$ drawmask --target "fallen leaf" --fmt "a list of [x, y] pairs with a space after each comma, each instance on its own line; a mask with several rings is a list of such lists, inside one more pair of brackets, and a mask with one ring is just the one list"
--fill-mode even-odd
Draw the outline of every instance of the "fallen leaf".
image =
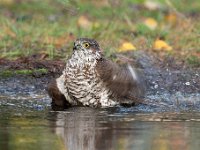
[[172, 49], [173, 48], [164, 41], [159, 39], [158, 39], [154, 42], [153, 47], [153, 49], [156, 50], [160, 50], [171, 51]]
[[177, 15], [174, 13], [170, 13], [166, 15], [165, 18], [166, 21], [171, 24], [175, 24], [177, 20]]
[[155, 30], [158, 25], [157, 21], [155, 19], [151, 18], [147, 18], [144, 22], [144, 23], [149, 29], [154, 30]]
[[162, 5], [160, 3], [150, 0], [146, 0], [144, 3], [145, 8], [146, 8], [150, 10], [157, 10], [162, 8]]
[[128, 42], [124, 42], [124, 44], [123, 42], [119, 49], [120, 52], [125, 51], [136, 50], [136, 48], [132, 43]]
[[82, 28], [85, 29], [90, 29], [92, 25], [92, 22], [85, 16], [80, 16], [78, 19], [77, 25]]

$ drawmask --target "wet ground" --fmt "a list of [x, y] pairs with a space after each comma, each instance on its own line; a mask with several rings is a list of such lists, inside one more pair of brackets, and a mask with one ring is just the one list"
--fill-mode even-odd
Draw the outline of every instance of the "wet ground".
[[50, 105], [50, 100], [46, 92], [46, 86], [50, 79], [59, 74], [34, 76], [18, 76], [0, 79], [0, 148], [5, 150], [10, 149], [46, 149], [51, 150], [62, 149], [77, 150], [81, 149], [96, 150], [112, 150], [117, 149], [121, 150], [163, 149], [167, 150], [174, 149], [199, 150], [200, 144], [200, 72], [199, 68], [189, 68], [169, 57], [161, 61], [157, 58], [138, 52], [132, 55], [133, 63], [140, 68], [144, 74], [147, 84], [147, 90], [146, 99], [156, 104], [144, 105], [140, 105], [128, 108], [121, 107], [105, 109], [96, 109], [84, 107], [74, 107], [64, 111], [52, 111]]

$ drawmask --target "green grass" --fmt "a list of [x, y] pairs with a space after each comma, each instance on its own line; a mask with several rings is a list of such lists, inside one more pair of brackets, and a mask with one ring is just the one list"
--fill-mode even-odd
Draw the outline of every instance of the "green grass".
[[27, 75], [42, 74], [47, 74], [48, 72], [48, 70], [43, 68], [41, 69], [36, 69], [30, 70], [26, 69], [20, 70], [4, 70], [0, 72], [0, 77], [5, 77], [3, 78], [11, 77], [17, 75]]
[[[174, 1], [170, 0], [154, 0], [162, 5], [162, 9], [154, 10], [149, 10], [143, 7], [145, 0], [126, 0], [122, 1], [108, 0], [99, 1], [79, 0], [46, 0], [42, 1], [38, 0], [21, 1], [17, 4], [16, 0], [12, 0], [9, 4], [4, 1], [0, 2], [0, 47], [1, 57], [3, 57], [11, 59], [23, 56], [28, 56], [37, 53], [44, 53], [48, 54], [50, 59], [58, 58], [63, 59], [71, 51], [74, 39], [80, 37], [87, 37], [94, 38], [99, 41], [106, 55], [109, 56], [117, 50], [123, 41], [130, 41], [139, 49], [150, 50], [155, 40], [160, 37], [170, 43], [174, 50], [174, 55], [185, 59], [188, 54], [193, 55], [200, 46], [199, 36], [200, 30], [200, 21], [199, 17], [195, 17], [200, 11], [200, 4], [198, 0], [193, 0], [189, 1], [185, 0], [178, 0]], [[148, 17], [154, 18], [158, 23], [156, 30], [151, 30], [143, 24], [143, 20]], [[89, 19], [90, 27], [86, 28], [82, 27], [77, 23], [80, 17], [81, 16], [85, 16]], [[166, 15], [171, 12], [176, 13], [177, 15], [175, 24], [166, 21]], [[199, 57], [195, 56], [198, 59], [194, 62], [200, 62]], [[70, 34], [72, 34], [74, 38], [70, 38]]]
[[193, 55], [192, 55], [187, 58], [187, 62], [191, 65], [196, 67], [200, 66], [200, 62], [198, 57]]

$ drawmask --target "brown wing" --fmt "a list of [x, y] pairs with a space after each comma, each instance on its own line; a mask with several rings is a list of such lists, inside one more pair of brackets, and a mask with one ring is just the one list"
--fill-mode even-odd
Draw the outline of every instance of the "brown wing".
[[69, 107], [70, 105], [66, 100], [65, 96], [60, 92], [57, 86], [56, 81], [57, 80], [54, 80], [50, 82], [48, 86], [48, 90], [47, 88], [49, 96], [52, 98], [52, 102], [51, 105], [53, 110], [62, 110]]
[[111, 61], [104, 58], [103, 58], [97, 62], [97, 71], [101, 78], [109, 89], [111, 90], [115, 98], [116, 97], [120, 102], [121, 103], [127, 103], [140, 102], [142, 101], [141, 98], [144, 94], [144, 90], [143, 85], [140, 80], [138, 76], [137, 77], [133, 76], [136, 75], [136, 73], [133, 69], [132, 71], [134, 71], [134, 75], [133, 74], [128, 66], [121, 67], [119, 66], [115, 63]]

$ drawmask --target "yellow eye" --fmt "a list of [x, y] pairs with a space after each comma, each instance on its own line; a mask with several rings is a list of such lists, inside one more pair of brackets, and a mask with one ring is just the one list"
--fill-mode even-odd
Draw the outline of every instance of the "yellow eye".
[[89, 48], [90, 44], [89, 43], [85, 43], [83, 45], [85, 48]]

